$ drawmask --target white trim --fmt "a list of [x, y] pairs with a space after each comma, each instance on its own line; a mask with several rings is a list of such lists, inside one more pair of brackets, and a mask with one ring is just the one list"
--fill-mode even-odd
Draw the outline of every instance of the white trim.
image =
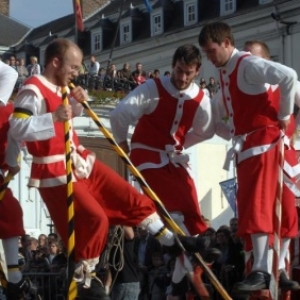
[[156, 36], [162, 34], [164, 31], [164, 20], [163, 13], [162, 9], [158, 9], [160, 10], [155, 10], [155, 12], [151, 13], [151, 36]]
[[[193, 0], [183, 1], [184, 5], [184, 26], [187, 26], [195, 24], [198, 22], [198, 1]], [[192, 20], [188, 20], [192, 17], [194, 18]], [[195, 11], [189, 11], [189, 9], [193, 10]]]
[[222, 16], [232, 14], [236, 12], [236, 0], [221, 0], [220, 3], [220, 15]]

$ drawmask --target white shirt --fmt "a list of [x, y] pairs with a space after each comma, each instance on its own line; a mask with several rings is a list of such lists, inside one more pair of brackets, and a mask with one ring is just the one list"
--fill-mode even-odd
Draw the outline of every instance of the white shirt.
[[14, 69], [0, 61], [0, 104], [1, 106], [5, 106], [10, 98], [11, 95], [18, 77], [18, 73]]

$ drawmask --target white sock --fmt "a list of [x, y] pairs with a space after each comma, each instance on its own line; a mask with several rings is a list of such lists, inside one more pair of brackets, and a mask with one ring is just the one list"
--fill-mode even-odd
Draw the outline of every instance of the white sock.
[[19, 269], [18, 262], [18, 244], [19, 238], [17, 237], [11, 237], [13, 238], [3, 239], [2, 242], [7, 266], [8, 270], [8, 276], [7, 280], [10, 282], [14, 283], [18, 283], [22, 278], [22, 274]]
[[268, 272], [268, 255], [269, 243], [268, 235], [266, 234], [260, 233], [262, 234], [252, 234], [251, 237], [252, 242], [253, 246], [253, 256], [254, 260], [253, 262], [252, 271], [261, 271]]
[[145, 227], [149, 232], [150, 234], [154, 236], [165, 246], [172, 246], [174, 243], [174, 234], [166, 228], [166, 227], [160, 218], [157, 213], [153, 213], [153, 214], [149, 216], [140, 223], [139, 226]]
[[186, 271], [182, 265], [182, 262], [179, 260], [182, 258], [178, 257], [177, 256], [175, 263], [174, 270], [172, 276], [172, 282], [177, 283], [178, 283], [183, 279], [186, 274]]
[[283, 238], [280, 250], [279, 265], [279, 269], [285, 269], [285, 258], [286, 258], [290, 243], [291, 238]]

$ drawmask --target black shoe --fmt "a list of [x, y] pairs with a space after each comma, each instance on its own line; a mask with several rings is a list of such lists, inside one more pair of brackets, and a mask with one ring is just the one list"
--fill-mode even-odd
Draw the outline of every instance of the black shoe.
[[25, 293], [28, 294], [37, 296], [37, 287], [32, 283], [28, 277], [23, 277], [19, 282], [15, 284], [10, 282], [8, 282], [6, 290], [6, 294], [7, 300], [16, 300], [23, 299]]
[[279, 279], [279, 288], [281, 288], [283, 290], [299, 290], [300, 288], [300, 286], [298, 282], [291, 280], [288, 277], [285, 270], [282, 269], [278, 272], [280, 272]]
[[234, 290], [240, 292], [252, 292], [264, 289], [268, 289], [269, 285], [270, 278], [270, 274], [260, 271], [253, 271], [248, 275], [244, 281], [236, 283], [234, 287]]
[[78, 283], [77, 285], [78, 295], [77, 299], [80, 300], [111, 300], [111, 299], [106, 293], [103, 284], [99, 278], [95, 277], [94, 277], [91, 282], [91, 286], [89, 288], [85, 288], [84, 286], [84, 282], [82, 283]]
[[171, 282], [171, 295], [174, 296], [184, 296], [188, 290], [189, 289], [189, 285], [188, 280], [186, 276], [184, 276], [182, 280], [178, 283]]
[[199, 253], [206, 262], [211, 262], [217, 260], [221, 255], [222, 254], [220, 250], [216, 248], [209, 248], [207, 247], [205, 239], [202, 238], [204, 237], [198, 236], [194, 237], [190, 236], [177, 235], [175, 238], [175, 244], [171, 246], [167, 247], [165, 247], [166, 249], [171, 255], [178, 256], [182, 253], [183, 249], [180, 245], [181, 244], [186, 251], [190, 253]]

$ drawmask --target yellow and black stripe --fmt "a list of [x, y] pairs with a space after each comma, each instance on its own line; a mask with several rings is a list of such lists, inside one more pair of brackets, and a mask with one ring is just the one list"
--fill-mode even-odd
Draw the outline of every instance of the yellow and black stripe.
[[26, 119], [33, 115], [33, 113], [29, 110], [24, 108], [16, 107], [15, 109], [14, 107], [13, 117], [16, 118], [22, 119]]
[[[66, 162], [67, 182], [67, 194], [68, 216], [68, 245], [67, 249], [68, 255], [68, 275], [67, 273], [68, 281], [68, 300], [72, 300], [76, 299], [77, 295], [77, 288], [76, 283], [73, 279], [73, 273], [74, 267], [73, 269], [75, 258], [75, 241], [74, 218], [73, 190], [72, 175], [71, 148], [70, 135], [69, 130], [70, 132], [70, 126], [69, 121], [64, 122], [65, 144], [65, 158]], [[63, 86], [62, 91], [62, 96], [63, 104], [68, 106], [67, 88]]]
[[[149, 196], [155, 203], [162, 216], [169, 227], [175, 232], [184, 235], [184, 233], [180, 227], [176, 223], [166, 209], [164, 205], [155, 193], [150, 187], [147, 183], [142, 175], [134, 165], [131, 161], [128, 156], [118, 144], [111, 133], [105, 128], [100, 119], [90, 107], [86, 101], [82, 102], [81, 103], [86, 110], [87, 114], [91, 117], [100, 130], [113, 147], [116, 152], [121, 158], [123, 160], [127, 167], [139, 183], [141, 187], [145, 194]], [[209, 279], [216, 289], [225, 300], [230, 300], [231, 298], [227, 292], [218, 280], [214, 274], [209, 268], [198, 252], [194, 255], [197, 260], [199, 264]], [[72, 83], [69, 86], [71, 89], [75, 87]]]

